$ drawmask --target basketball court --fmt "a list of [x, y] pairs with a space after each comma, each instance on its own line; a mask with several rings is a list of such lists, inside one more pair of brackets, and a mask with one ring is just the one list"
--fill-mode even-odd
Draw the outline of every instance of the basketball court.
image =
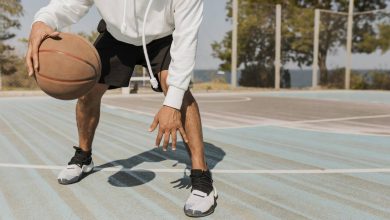
[[[196, 95], [201, 110], [208, 163], [214, 174], [215, 185], [219, 193], [218, 205], [214, 214], [206, 219], [390, 219], [390, 92], [352, 91], [305, 91], [273, 92], [218, 93], [200, 93]], [[147, 131], [154, 115], [162, 104], [162, 98], [160, 94], [127, 95], [109, 95], [104, 98], [100, 125], [97, 130], [93, 154], [96, 167], [95, 172], [86, 177], [76, 184], [65, 186], [57, 183], [57, 174], [74, 153], [72, 146], [77, 143], [77, 138], [74, 109], [75, 101], [61, 101], [46, 97], [0, 97], [0, 219], [175, 219], [186, 219], [182, 210], [190, 188], [188, 175], [189, 161], [181, 141], [176, 152], [167, 152], [154, 148], [155, 134]]]

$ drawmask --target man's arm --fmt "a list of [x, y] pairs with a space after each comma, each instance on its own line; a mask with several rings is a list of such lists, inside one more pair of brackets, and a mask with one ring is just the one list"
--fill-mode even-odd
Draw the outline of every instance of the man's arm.
[[28, 69], [28, 73], [31, 77], [35, 72], [38, 72], [39, 66], [39, 55], [38, 57], [39, 46], [41, 45], [42, 41], [49, 37], [55, 37], [59, 35], [59, 33], [55, 31], [67, 26], [78, 21], [86, 14], [93, 3], [93, 0], [51, 0], [51, 2], [45, 7], [41, 9], [36, 13], [30, 34], [29, 41], [28, 50], [26, 56], [26, 64]]
[[170, 50], [172, 59], [169, 69], [169, 73], [167, 81], [169, 88], [164, 103], [164, 105], [172, 107], [179, 110], [181, 107], [185, 91], [187, 90], [190, 82], [192, 73], [195, 65], [196, 53], [198, 38], [198, 31], [203, 18], [203, 0], [180, 0], [175, 2], [174, 9], [175, 10], [174, 15], [175, 29], [173, 33], [173, 42]]
[[93, 4], [93, 0], [51, 0], [49, 4], [38, 11], [35, 15], [34, 19], [34, 23], [40, 21], [46, 24], [55, 30], [59, 30], [70, 25], [78, 22], [88, 11]]
[[159, 129], [156, 141], [156, 146], [159, 146], [162, 138], [164, 135], [163, 150], [167, 150], [168, 145], [171, 135], [172, 137], [172, 149], [176, 150], [177, 130], [181, 133], [183, 139], [187, 144], [189, 141], [182, 124], [180, 111], [185, 93], [188, 89], [189, 84], [195, 64], [196, 52], [198, 39], [198, 31], [203, 18], [203, 0], [179, 0], [174, 3], [174, 15], [175, 29], [173, 33], [173, 42], [170, 49], [172, 60], [168, 72], [168, 77], [167, 82], [169, 87], [166, 97], [164, 101], [164, 105], [157, 114], [149, 130], [152, 131], [159, 125]]

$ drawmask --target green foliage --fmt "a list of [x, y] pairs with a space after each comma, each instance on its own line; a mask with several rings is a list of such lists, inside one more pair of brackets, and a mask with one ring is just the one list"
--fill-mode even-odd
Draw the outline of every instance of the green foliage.
[[0, 73], [4, 75], [9, 75], [15, 73], [16, 71], [15, 63], [17, 62], [17, 57], [11, 52], [15, 49], [3, 41], [13, 38], [15, 34], [9, 31], [13, 28], [20, 28], [20, 24], [18, 20], [18, 17], [22, 16], [23, 9], [21, 5], [20, 0], [0, 0]]
[[274, 74], [273, 69], [268, 69], [263, 66], [250, 65], [243, 69], [241, 73], [241, 77], [239, 81], [240, 85], [242, 85], [250, 87], [273, 87], [274, 83]]
[[[390, 71], [373, 70], [365, 73], [354, 71], [351, 72], [351, 89], [366, 90], [366, 89], [375, 90], [390, 90]], [[329, 83], [326, 88], [340, 89], [344, 89], [345, 68], [340, 68], [329, 72]]]
[[[243, 1], [239, 1], [240, 7], [238, 33], [239, 31], [238, 56], [238, 66], [243, 65], [244, 69], [242, 73], [242, 78], [239, 83], [250, 87], [251, 86], [261, 85], [267, 87], [272, 86], [272, 77], [270, 71], [273, 67], [275, 50], [274, 25], [275, 6], [270, 4], [259, 4], [260, 1], [241, 0]], [[225, 71], [230, 70], [231, 62], [231, 33], [230, 31], [220, 43], [214, 42], [212, 46], [214, 52], [213, 55], [225, 62], [219, 68]], [[231, 16], [231, 7], [228, 3], [228, 16]], [[271, 1], [261, 1], [260, 3], [268, 3]]]
[[370, 74], [372, 78], [372, 84], [370, 88], [372, 89], [389, 90], [390, 90], [390, 72], [385, 72], [378, 71], [370, 73]]
[[[269, 1], [261, 0], [239, 0], [238, 53], [238, 65], [243, 68], [242, 74], [241, 85], [248, 86], [272, 86], [273, 82], [271, 74], [274, 68], [275, 44], [275, 3], [282, 4], [283, 11], [282, 26], [282, 65], [292, 61], [300, 66], [307, 65], [312, 65], [313, 59], [314, 9], [322, 9], [343, 12], [348, 12], [349, 1], [339, 0], [328, 0], [322, 1], [300, 0]], [[388, 18], [384, 13], [376, 13], [371, 15], [362, 15], [354, 16], [354, 26], [353, 51], [361, 53], [371, 53], [377, 50], [384, 52], [390, 50], [390, 30]], [[319, 55], [320, 81], [321, 85], [327, 85], [329, 78], [326, 60], [328, 55], [345, 45], [347, 32], [347, 16], [327, 13], [321, 13], [321, 29]], [[213, 56], [223, 61], [220, 68], [225, 71], [229, 70], [231, 65], [231, 52], [232, 32], [227, 32], [223, 41], [212, 43]], [[371, 1], [355, 1], [355, 12], [369, 11], [386, 8], [390, 4], [389, 0], [373, 0]], [[232, 4], [230, 0], [227, 4], [227, 19], [230, 20], [232, 16]]]
[[15, 36], [13, 33], [9, 32], [9, 29], [14, 28], [20, 28], [20, 24], [18, 19], [17, 18], [23, 15], [23, 9], [20, 0], [0, 0], [0, 41], [9, 39], [14, 37]]
[[34, 79], [33, 78], [28, 76], [24, 60], [23, 58], [16, 57], [13, 65], [14, 65], [15, 70], [13, 74], [7, 75], [2, 78], [3, 88], [8, 90], [13, 89], [21, 89], [19, 88], [28, 89], [38, 89], [38, 88]]

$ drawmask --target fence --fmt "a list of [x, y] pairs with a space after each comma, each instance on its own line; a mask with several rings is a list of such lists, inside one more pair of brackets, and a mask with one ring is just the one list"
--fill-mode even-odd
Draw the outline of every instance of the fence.
[[[197, 61], [191, 84], [196, 88], [206, 89], [219, 88], [225, 89], [232, 85], [275, 88], [301, 88], [310, 87], [333, 88], [371, 89], [390, 89], [390, 55], [389, 51], [390, 25], [390, 14], [388, 9], [348, 13], [348, 5], [341, 11], [328, 10], [284, 5], [269, 4], [264, 1], [235, 0], [230, 1], [205, 1], [205, 18], [199, 34], [199, 41]], [[26, 90], [37, 89], [34, 81], [27, 77], [23, 60], [22, 58], [15, 63], [15, 74], [0, 75], [0, 90]], [[142, 68], [137, 68], [134, 75], [132, 87], [150, 87]]]
[[[275, 5], [241, 0], [234, 10], [238, 11], [238, 23], [237, 27], [238, 33], [237, 41], [239, 46], [237, 54], [238, 66], [242, 74], [240, 84], [248, 86], [271, 87], [276, 88], [307, 87], [369, 89], [389, 89], [390, 68], [388, 62], [390, 58], [389, 48], [390, 26], [390, 15], [389, 10], [385, 9], [357, 12], [353, 12], [353, 1], [350, 1], [350, 12], [342, 12], [310, 8]], [[248, 36], [253, 39], [248, 41]]]

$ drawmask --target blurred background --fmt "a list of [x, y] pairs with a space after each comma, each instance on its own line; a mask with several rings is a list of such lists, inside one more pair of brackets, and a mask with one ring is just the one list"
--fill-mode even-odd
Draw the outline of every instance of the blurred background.
[[[205, 0], [205, 10], [204, 21], [199, 34], [199, 42], [196, 67], [192, 79], [192, 88], [196, 90], [226, 90], [251, 88], [288, 89], [339, 89], [390, 90], [390, 0], [367, 1], [363, 0], [324, 0], [320, 1], [292, 0], [271, 1], [259, 0]], [[23, 58], [26, 51], [29, 32], [34, 14], [42, 7], [48, 4], [50, 0], [0, 0], [0, 92], [20, 90], [38, 90], [34, 80], [28, 77]], [[79, 34], [93, 42], [97, 36], [96, 27], [100, 17], [95, 7], [78, 23], [63, 30]], [[124, 92], [136, 92], [140, 89], [150, 87], [144, 68], [137, 67], [130, 88]]]

